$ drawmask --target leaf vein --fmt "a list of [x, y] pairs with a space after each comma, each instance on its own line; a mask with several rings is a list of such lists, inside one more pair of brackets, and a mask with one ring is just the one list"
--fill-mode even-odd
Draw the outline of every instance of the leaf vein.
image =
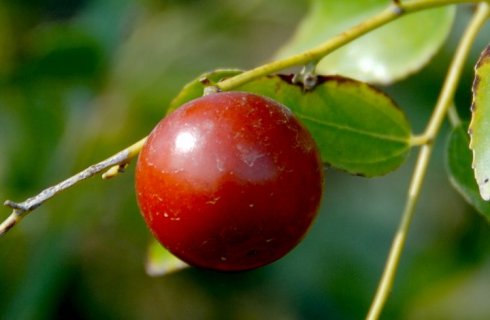
[[308, 121], [328, 127], [333, 128], [340, 130], [351, 132], [367, 136], [375, 139], [387, 141], [391, 141], [403, 143], [404, 145], [408, 145], [408, 137], [401, 137], [388, 135], [380, 133], [371, 132], [369, 131], [356, 128], [327, 121], [313, 118], [309, 116], [299, 113], [295, 111], [296, 115], [300, 118], [304, 120]]

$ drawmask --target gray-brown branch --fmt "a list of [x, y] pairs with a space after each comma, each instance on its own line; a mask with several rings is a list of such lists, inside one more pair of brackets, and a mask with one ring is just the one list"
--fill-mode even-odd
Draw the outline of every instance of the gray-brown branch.
[[129, 148], [123, 150], [109, 158], [96, 164], [90, 166], [84, 170], [69, 178], [59, 183], [44, 190], [37, 195], [28, 199], [23, 202], [17, 203], [10, 200], [5, 200], [4, 205], [13, 209], [13, 211], [9, 217], [0, 224], [0, 237], [13, 227], [25, 216], [30, 212], [34, 210], [46, 201], [54, 196], [58, 193], [68, 188], [81, 181], [91, 177], [113, 166], [124, 166], [130, 160], [132, 153]]

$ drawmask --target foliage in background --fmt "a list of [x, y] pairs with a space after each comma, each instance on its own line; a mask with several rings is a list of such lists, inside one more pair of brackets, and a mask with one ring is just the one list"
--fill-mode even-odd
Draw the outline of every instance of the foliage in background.
[[[281, 2], [280, 15], [275, 3], [262, 0], [241, 2], [220, 0], [192, 1], [120, 1], [116, 0], [26, 1], [7, 0], [0, 4], [0, 155], [0, 194], [2, 198], [23, 199], [126, 146], [146, 134], [164, 114], [171, 100], [184, 85], [203, 72], [226, 67], [246, 69], [260, 64], [274, 55], [277, 48], [288, 39], [306, 10], [307, 3], [291, 0]], [[283, 260], [262, 269], [240, 274], [225, 275], [190, 269], [162, 278], [148, 278], [143, 269], [149, 235], [135, 204], [132, 169], [114, 181], [89, 180], [48, 203], [0, 241], [0, 319], [48, 319], [70, 315], [74, 318], [137, 319], [261, 318], [302, 319], [316, 318], [361, 319], [370, 303], [403, 201], [412, 163], [411, 158], [400, 170], [382, 178], [362, 179], [329, 169], [322, 211], [311, 232], [300, 246]], [[393, 297], [384, 315], [388, 319], [406, 318], [411, 319], [429, 318], [460, 319], [469, 314], [482, 319], [489, 316], [488, 289], [481, 286], [490, 269], [490, 240], [488, 227], [451, 188], [446, 177], [442, 152], [445, 140], [438, 144], [407, 250], [403, 260]], [[457, 24], [449, 42], [426, 70], [387, 90], [400, 102], [417, 132], [429, 116], [462, 25]], [[456, 103], [464, 115], [469, 113], [472, 66], [488, 39], [482, 36], [468, 65]], [[455, 21], [466, 21], [471, 8], [463, 5]]]

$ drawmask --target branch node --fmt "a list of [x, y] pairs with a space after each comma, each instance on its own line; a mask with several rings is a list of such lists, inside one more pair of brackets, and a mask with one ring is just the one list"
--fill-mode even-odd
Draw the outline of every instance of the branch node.
[[318, 78], [315, 71], [317, 63], [317, 61], [316, 61], [308, 63], [304, 66], [300, 72], [295, 74], [292, 80], [293, 83], [300, 83], [302, 84], [305, 91], [309, 91], [315, 88], [315, 87], [318, 83]]
[[25, 206], [22, 205], [22, 203], [17, 203], [10, 200], [6, 200], [3, 205], [11, 208], [15, 210], [13, 211], [27, 211], [25, 207]]

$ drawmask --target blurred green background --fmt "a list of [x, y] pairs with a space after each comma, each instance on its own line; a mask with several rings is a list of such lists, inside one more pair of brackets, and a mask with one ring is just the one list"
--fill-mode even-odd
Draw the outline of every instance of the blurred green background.
[[[78, 185], [45, 204], [0, 240], [0, 319], [360, 319], [364, 317], [376, 288], [393, 235], [399, 220], [416, 152], [412, 152], [411, 159], [399, 170], [383, 178], [364, 179], [328, 169], [322, 211], [306, 239], [285, 258], [269, 266], [245, 273], [225, 274], [189, 269], [159, 279], [146, 276], [144, 269], [146, 249], [150, 236], [139, 213], [134, 197], [132, 167], [123, 175], [107, 182], [95, 177]], [[1, 0], [0, 5], [0, 198], [20, 201], [88, 166], [111, 155], [146, 135], [165, 113], [166, 106], [184, 84], [203, 72], [222, 67], [249, 68], [265, 63], [290, 36], [307, 8], [307, 1], [154, 0]], [[448, 129], [446, 125], [439, 139], [399, 270], [393, 293], [383, 314], [383, 319], [490, 319], [490, 228], [483, 218], [472, 210], [451, 187], [445, 173], [443, 152]], [[421, 132], [431, 112], [457, 40], [472, 11], [472, 6], [461, 6], [450, 39], [431, 64], [422, 72], [384, 90], [392, 94], [406, 112], [416, 132]], [[462, 116], [467, 118], [471, 98], [472, 66], [488, 41], [489, 28], [482, 32], [468, 62], [457, 96], [457, 104]], [[2, 219], [10, 213], [6, 207], [0, 213]]]

